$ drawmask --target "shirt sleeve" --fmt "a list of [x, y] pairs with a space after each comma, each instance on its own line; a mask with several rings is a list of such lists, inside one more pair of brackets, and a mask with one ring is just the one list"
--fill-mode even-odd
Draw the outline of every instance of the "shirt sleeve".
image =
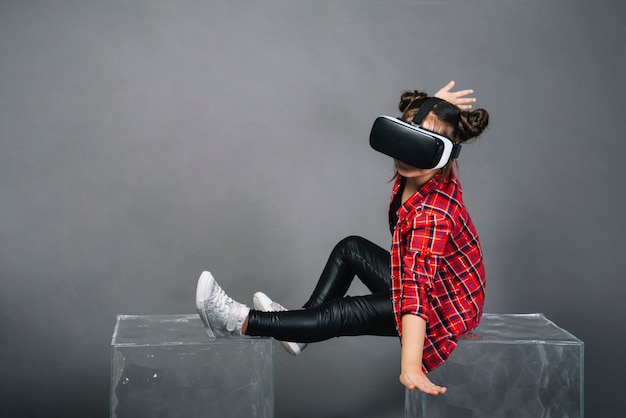
[[411, 229], [405, 242], [405, 250], [403, 256], [401, 314], [413, 314], [421, 317], [428, 322], [432, 314], [432, 302], [431, 297], [433, 284], [446, 243], [450, 234], [450, 223], [443, 214], [434, 212], [424, 212], [414, 218]]

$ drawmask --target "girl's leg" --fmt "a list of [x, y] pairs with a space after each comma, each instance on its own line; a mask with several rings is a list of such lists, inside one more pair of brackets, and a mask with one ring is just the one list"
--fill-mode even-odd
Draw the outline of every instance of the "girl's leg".
[[[196, 302], [199, 313], [205, 325], [221, 335], [240, 335], [243, 327], [247, 335], [271, 336], [281, 340], [301, 342], [309, 342], [320, 341], [342, 335], [397, 335], [390, 298], [390, 279], [389, 252], [363, 238], [352, 236], [341, 241], [333, 250], [312, 295], [302, 311], [268, 312], [250, 311], [249, 317], [247, 307], [234, 301], [226, 295], [208, 272], [204, 272], [198, 283]], [[343, 298], [347, 291], [356, 274], [373, 295]]]
[[388, 251], [365, 239], [357, 236], [350, 236], [339, 242], [332, 251], [318, 282], [310, 298], [303, 307], [305, 309], [319, 306], [324, 303], [344, 296], [356, 275], [372, 293], [390, 293], [390, 255]]
[[269, 336], [280, 340], [304, 343], [321, 341], [340, 336], [372, 335], [383, 336], [397, 336], [390, 297], [388, 291], [365, 296], [338, 298], [312, 308], [291, 311], [275, 312], [262, 312], [253, 310], [249, 312], [245, 334], [252, 336]]

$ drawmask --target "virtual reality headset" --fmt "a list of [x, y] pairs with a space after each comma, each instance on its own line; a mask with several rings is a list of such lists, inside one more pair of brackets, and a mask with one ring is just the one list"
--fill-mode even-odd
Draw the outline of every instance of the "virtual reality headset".
[[433, 98], [427, 98], [410, 124], [397, 118], [386, 116], [379, 116], [375, 121], [370, 134], [370, 144], [373, 149], [417, 168], [428, 169], [438, 169], [444, 167], [452, 158], [458, 158], [461, 148], [461, 144], [455, 144], [450, 138], [423, 128], [419, 126], [432, 107], [443, 99]]

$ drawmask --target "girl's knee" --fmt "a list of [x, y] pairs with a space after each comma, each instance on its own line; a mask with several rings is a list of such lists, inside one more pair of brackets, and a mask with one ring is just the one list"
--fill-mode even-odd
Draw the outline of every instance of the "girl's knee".
[[339, 250], [348, 249], [352, 249], [360, 247], [367, 241], [363, 238], [359, 236], [353, 235], [345, 238], [340, 241], [335, 247], [335, 249], [341, 249]]

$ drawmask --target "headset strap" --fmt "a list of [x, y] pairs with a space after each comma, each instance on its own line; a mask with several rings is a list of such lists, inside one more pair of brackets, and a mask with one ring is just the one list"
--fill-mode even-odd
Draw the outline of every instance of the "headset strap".
[[462, 144], [458, 143], [454, 143], [453, 147], [451, 152], [450, 159], [454, 159], [458, 158], [461, 150]]
[[418, 126], [420, 126], [423, 120], [428, 113], [434, 105], [445, 100], [439, 98], [433, 97], [427, 97], [424, 101], [420, 106], [418, 111], [414, 117], [412, 122]]

